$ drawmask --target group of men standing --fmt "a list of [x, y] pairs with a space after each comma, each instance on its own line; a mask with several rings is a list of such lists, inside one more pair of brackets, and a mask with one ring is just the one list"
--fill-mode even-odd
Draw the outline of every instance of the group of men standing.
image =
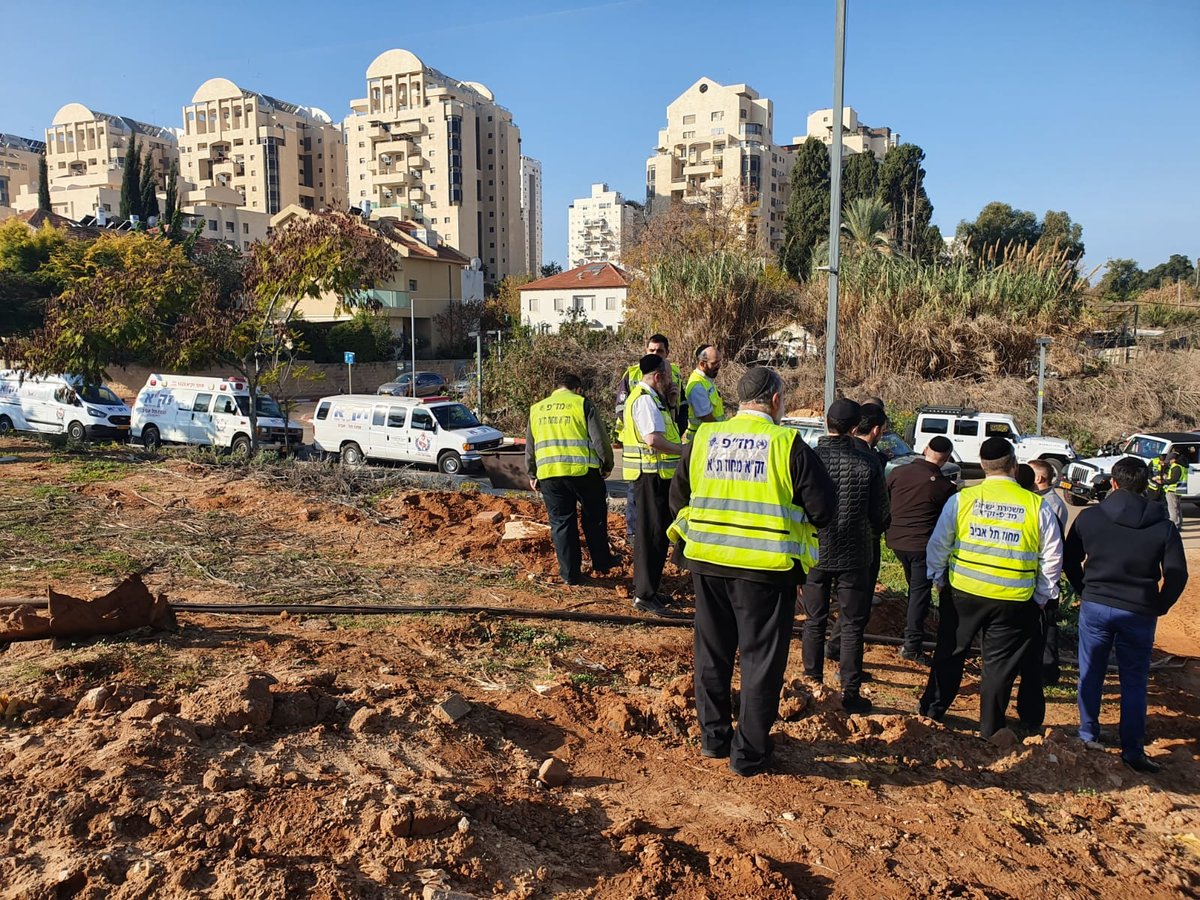
[[[1021, 485], [1013, 445], [1003, 437], [985, 440], [980, 452], [984, 481], [960, 492], [941, 471], [953, 450], [946, 438], [933, 438], [920, 460], [886, 473], [886, 460], [875, 449], [888, 424], [882, 401], [836, 400], [826, 413], [827, 433], [812, 450], [796, 431], [780, 425], [786, 405], [782, 378], [769, 367], [750, 368], [737, 384], [738, 412], [728, 419], [714, 381], [722, 363], [718, 349], [705, 344], [695, 350], [695, 367], [682, 387], [664, 335], [653, 335], [644, 356], [622, 377], [621, 441], [633, 548], [634, 608], [669, 617], [673, 600], [661, 590], [663, 569], [672, 543], [695, 588], [695, 690], [703, 756], [728, 759], [733, 772], [752, 776], [768, 766], [799, 593], [805, 610], [802, 644], [804, 674], [811, 682], [822, 682], [826, 658], [838, 661], [842, 707], [852, 713], [868, 712], [863, 653], [884, 538], [905, 570], [910, 603], [900, 656], [931, 668], [918, 711], [937, 720], [944, 717], [959, 691], [965, 660], [979, 636], [983, 660], [979, 730], [985, 739], [1003, 727], [1013, 686], [1019, 677], [1018, 717], [1030, 729], [1041, 726], [1045, 711], [1043, 685], [1059, 679], [1056, 622], [1066, 509], [1052, 490], [1055, 473], [1047, 463], [1035, 462], [1028, 488]], [[1144, 495], [1151, 474], [1141, 461], [1126, 457], [1114, 467], [1115, 490], [1097, 509], [1085, 511], [1066, 539], [1066, 574], [1083, 601], [1080, 618], [1080, 738], [1097, 742], [1100, 690], [1111, 647], [1116, 645], [1122, 685], [1121, 756], [1139, 772], [1157, 769], [1144, 753], [1146, 690], [1154, 623], [1181, 594], [1187, 575], [1179, 532]], [[582, 580], [577, 504], [594, 571], [604, 573], [619, 562], [608, 547], [605, 477], [613, 466], [613, 453], [592, 403], [582, 397], [578, 377], [565, 375], [554, 393], [531, 408], [527, 447], [530, 482], [546, 499], [562, 580], [571, 585]], [[932, 660], [924, 654], [924, 627], [935, 586], [939, 589], [939, 626]], [[740, 652], [740, 705], [734, 726], [730, 679]], [[830, 605], [836, 595], [839, 613], [830, 634]]]

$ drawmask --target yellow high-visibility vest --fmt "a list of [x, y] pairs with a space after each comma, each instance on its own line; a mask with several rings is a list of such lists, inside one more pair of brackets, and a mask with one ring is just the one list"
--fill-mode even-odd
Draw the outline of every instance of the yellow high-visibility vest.
[[[721, 420], [724, 415], [723, 402], [714, 381], [696, 369], [690, 375], [684, 390], [683, 398], [690, 397], [692, 389], [697, 384], [702, 385], [705, 392], [708, 396], [712, 406], [712, 412], [716, 420]], [[692, 441], [701, 422], [689, 402], [688, 423], [684, 438], [685, 442]]]
[[538, 479], [556, 477], [585, 475], [590, 468], [599, 468], [601, 462], [591, 444], [584, 409], [584, 397], [562, 387], [553, 392], [550, 396], [531, 407], [529, 420], [533, 440]]
[[979, 485], [965, 489], [959, 494], [955, 545], [949, 561], [949, 582], [954, 589], [989, 599], [1016, 601], [1026, 601], [1032, 598], [1036, 585], [1040, 544], [1039, 514], [1044, 499], [1011, 481], [989, 478]]
[[639, 381], [631, 390], [625, 402], [623, 423], [620, 435], [622, 446], [622, 474], [626, 481], [636, 480], [641, 474], [652, 472], [665, 479], [672, 479], [680, 456], [673, 454], [658, 453], [645, 444], [634, 423], [632, 410], [635, 400], [647, 394], [652, 398], [664, 421], [664, 437], [671, 442], [680, 443], [678, 428], [669, 410], [659, 395]]
[[817, 563], [817, 533], [803, 509], [792, 502], [794, 488], [789, 461], [796, 432], [750, 414], [740, 414], [726, 422], [700, 423], [688, 470], [691, 489], [690, 504], [681, 511], [667, 532], [674, 540], [685, 540], [684, 555], [687, 559], [740, 569], [778, 571], [792, 570], [797, 561], [806, 573]]
[[[635, 385], [639, 383], [643, 377], [639, 363], [633, 363], [627, 370], [625, 374], [625, 379], [631, 393]], [[669, 363], [673, 380], [676, 385], [681, 384], [681, 372], [677, 364]], [[685, 401], [682, 393], [680, 396], [680, 402]]]
[[1165, 482], [1171, 482], [1173, 478], [1175, 483], [1164, 483], [1164, 491], [1168, 493], [1179, 493], [1181, 487], [1186, 481], [1186, 471], [1183, 466], [1178, 463], [1173, 463], [1166, 467], [1165, 476]]

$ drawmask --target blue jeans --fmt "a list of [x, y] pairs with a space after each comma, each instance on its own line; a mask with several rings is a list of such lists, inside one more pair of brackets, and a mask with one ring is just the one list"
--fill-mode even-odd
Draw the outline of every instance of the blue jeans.
[[1115, 644], [1120, 687], [1120, 715], [1119, 734], [1123, 758], [1139, 760], [1144, 754], [1149, 668], [1157, 621], [1157, 617], [1128, 611], [1089, 601], [1085, 597], [1081, 604], [1078, 624], [1080, 677], [1077, 697], [1080, 717], [1080, 738], [1086, 741], [1098, 741], [1100, 733], [1099, 721], [1102, 688], [1111, 651]]

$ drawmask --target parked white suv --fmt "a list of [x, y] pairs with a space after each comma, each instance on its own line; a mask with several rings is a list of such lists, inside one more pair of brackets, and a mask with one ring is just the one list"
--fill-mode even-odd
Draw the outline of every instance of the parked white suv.
[[1134, 456], [1149, 464], [1153, 459], [1173, 451], [1180, 452], [1187, 476], [1179, 491], [1181, 499], [1200, 503], [1200, 434], [1185, 432], [1160, 432], [1156, 433], [1136, 433], [1128, 438], [1112, 453], [1104, 453], [1100, 456], [1075, 461], [1064, 470], [1060, 486], [1071, 505], [1084, 505], [1091, 500], [1102, 500], [1111, 489], [1111, 471], [1115, 462], [1125, 456]]
[[954, 447], [952, 458], [957, 462], [979, 466], [979, 449], [986, 439], [998, 436], [1010, 440], [1014, 445], [1018, 462], [1025, 463], [1035, 459], [1047, 460], [1060, 474], [1067, 464], [1079, 457], [1069, 442], [1060, 438], [1026, 435], [1022, 435], [1011, 415], [1002, 413], [982, 412], [961, 407], [927, 406], [919, 409], [911, 430], [910, 442], [918, 453], [922, 453], [932, 437], [938, 434], [949, 439]]

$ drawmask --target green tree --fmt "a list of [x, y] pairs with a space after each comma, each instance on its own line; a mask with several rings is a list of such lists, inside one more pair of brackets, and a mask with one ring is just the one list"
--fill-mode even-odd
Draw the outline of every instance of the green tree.
[[1188, 281], [1195, 278], [1195, 270], [1191, 261], [1187, 256], [1180, 254], [1172, 254], [1167, 262], [1157, 265], [1145, 273], [1140, 280], [1139, 287], [1143, 289], [1157, 288], [1161, 285], [1177, 281]]
[[351, 320], [337, 323], [329, 331], [326, 339], [329, 351], [334, 354], [336, 359], [341, 359], [345, 351], [355, 352], [357, 363], [384, 361], [391, 359], [395, 338], [385, 321], [378, 315], [366, 309], [359, 309]]
[[140, 178], [139, 190], [141, 213], [147, 226], [151, 218], [157, 219], [159, 215], [159, 205], [157, 195], [157, 186], [153, 170], [153, 160], [149, 151], [147, 151], [140, 165]]
[[1082, 239], [1082, 225], [1072, 222], [1067, 211], [1046, 211], [1043, 218], [1041, 234], [1037, 242], [1038, 247], [1065, 252], [1068, 260], [1074, 266], [1081, 262], [1085, 249]]
[[848, 249], [854, 253], [882, 252], [886, 253], [891, 251], [891, 241], [888, 231], [889, 210], [886, 204], [876, 197], [859, 197], [848, 202], [843, 210], [842, 221], [843, 240], [848, 244]]
[[46, 300], [60, 287], [59, 282], [48, 268], [50, 257], [67, 242], [62, 230], [47, 225], [35, 231], [14, 217], [0, 224], [0, 336], [9, 337], [28, 335], [42, 324]]
[[784, 237], [780, 257], [781, 265], [787, 273], [800, 280], [807, 280], [811, 272], [813, 249], [828, 229], [830, 198], [830, 167], [828, 147], [816, 137], [810, 137], [799, 148], [790, 179], [791, 192], [784, 220]]
[[162, 220], [165, 226], [168, 239], [177, 243], [183, 239], [182, 214], [178, 205], [178, 164], [177, 160], [173, 160], [166, 180], [163, 214]]
[[1121, 302], [1131, 300], [1140, 290], [1144, 274], [1133, 259], [1108, 259], [1105, 272], [1095, 290], [1098, 295], [1107, 300]]
[[879, 197], [890, 207], [894, 247], [901, 253], [916, 259], [930, 260], [942, 251], [939, 231], [936, 236], [929, 230], [933, 208], [924, 186], [925, 170], [922, 165], [925, 157], [924, 151], [917, 145], [905, 143], [889, 151], [879, 167]]
[[38, 171], [38, 209], [46, 211], [52, 211], [49, 186], [48, 167], [45, 152], [39, 156]]
[[1013, 208], [1008, 204], [994, 201], [986, 205], [974, 221], [961, 220], [956, 233], [958, 239], [965, 242], [971, 254], [978, 260], [988, 263], [1000, 263], [1019, 248], [1028, 248], [1036, 245], [1043, 233], [1043, 227], [1034, 213]]
[[140, 151], [137, 144], [136, 136], [132, 136], [125, 155], [122, 179], [119, 212], [122, 219], [129, 220], [134, 216], [142, 217], [141, 173], [140, 168]]
[[545, 278], [560, 274], [563, 270], [562, 266], [557, 261], [552, 261], [546, 264], [545, 264], [540, 267], [540, 277]]
[[846, 159], [843, 166], [842, 197], [844, 203], [861, 198], [871, 198], [877, 196], [879, 189], [879, 165], [873, 153], [868, 151], [849, 155]]

